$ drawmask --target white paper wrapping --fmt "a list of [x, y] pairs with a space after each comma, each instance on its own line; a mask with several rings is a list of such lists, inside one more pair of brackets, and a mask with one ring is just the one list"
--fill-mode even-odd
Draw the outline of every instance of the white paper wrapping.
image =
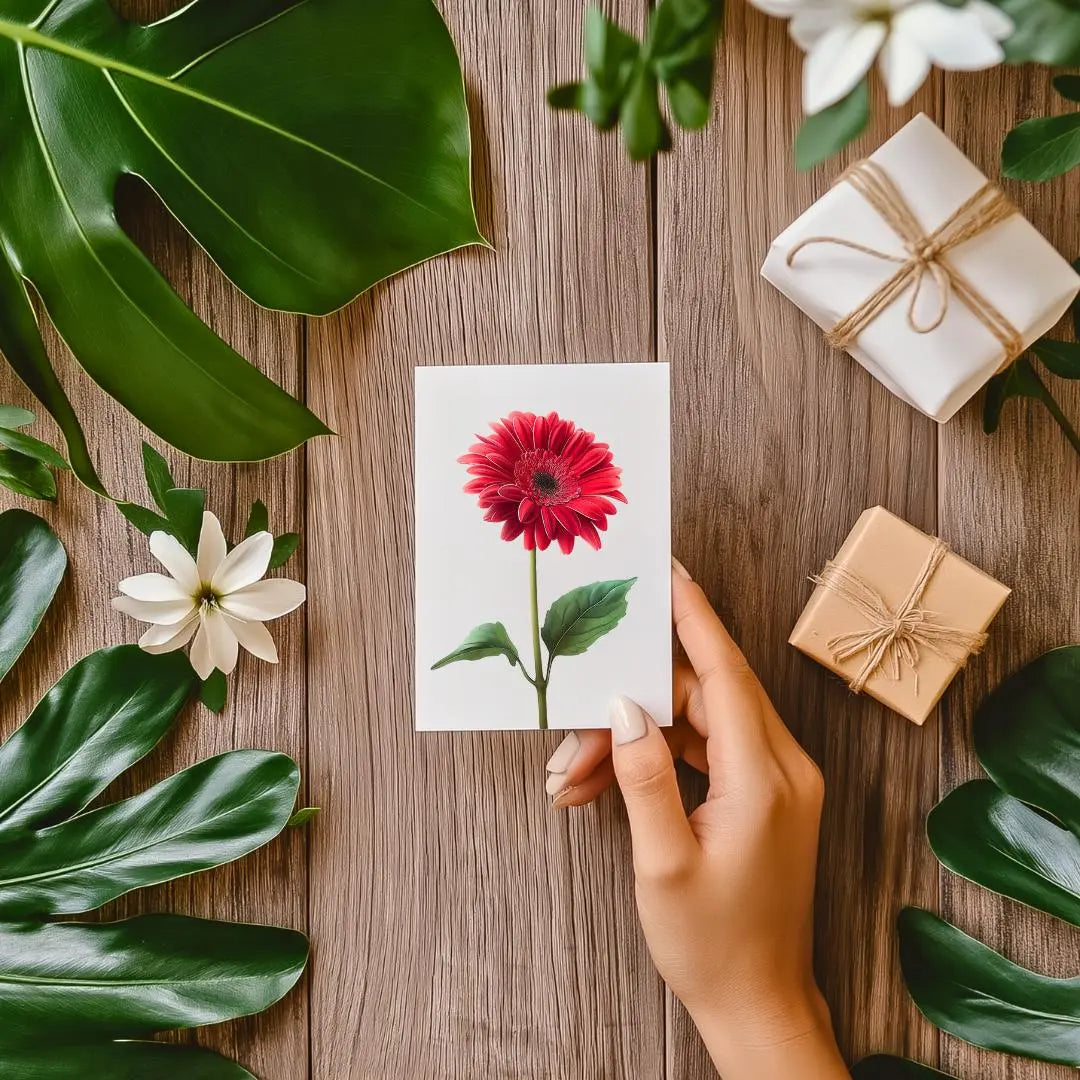
[[[840, 182], [775, 239], [760, 273], [826, 331], [857, 308], [897, 270], [897, 264], [838, 245], [819, 242], [801, 250], [789, 268], [787, 253], [803, 239], [813, 236], [836, 236], [904, 257], [902, 240], [850, 184]], [[948, 420], [1002, 367], [1004, 347], [963, 302], [953, 295], [941, 326], [928, 333], [918, 333], [908, 322], [910, 288], [863, 331], [848, 352], [891, 391], [941, 424]], [[1080, 289], [1080, 275], [1020, 213], [949, 251], [947, 259], [1020, 331], [1025, 347], [1047, 332], [1065, 312]], [[986, 178], [927, 116], [919, 114], [870, 157], [888, 172], [926, 232], [931, 233], [986, 182]], [[936, 283], [927, 274], [919, 294], [915, 321], [924, 325], [932, 322], [941, 302]]]

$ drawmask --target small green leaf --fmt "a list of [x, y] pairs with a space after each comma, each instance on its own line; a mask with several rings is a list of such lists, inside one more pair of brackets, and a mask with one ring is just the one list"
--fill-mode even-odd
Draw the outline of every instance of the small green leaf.
[[884, 1055], [876, 1055], [859, 1061], [851, 1070], [852, 1080], [956, 1080], [950, 1075], [910, 1060]]
[[44, 464], [13, 450], [0, 449], [0, 484], [18, 494], [41, 501], [55, 501], [57, 489], [54, 476]]
[[168, 463], [164, 457], [144, 440], [142, 444], [142, 452], [145, 476], [148, 489], [156, 505], [162, 512], [166, 512], [165, 496], [168, 491], [176, 487]]
[[456, 649], [432, 665], [431, 670], [437, 670], [452, 663], [460, 661], [473, 661], [492, 656], [504, 656], [512, 666], [519, 662], [519, 654], [501, 621], [483, 624], [474, 628]]
[[40, 440], [21, 432], [0, 426], [0, 444], [23, 455], [34, 459], [54, 468], [68, 470], [69, 466], [66, 460], [52, 447]]
[[1002, 43], [1007, 59], [1015, 63], [1030, 61], [1052, 66], [1080, 66], [1080, 11], [1072, 0], [992, 0], [1011, 17], [1015, 25], [1014, 33]]
[[547, 611], [541, 633], [551, 660], [561, 655], [577, 655], [583, 653], [601, 637], [612, 631], [626, 613], [628, 593], [638, 578], [603, 581], [573, 589], [555, 601]]
[[644, 68], [639, 68], [623, 100], [619, 115], [625, 145], [631, 159], [637, 161], [646, 160], [656, 153], [668, 150], [671, 146], [670, 132], [661, 113], [658, 96], [658, 84], [655, 76]]
[[1053, 86], [1058, 93], [1069, 101], [1080, 103], [1080, 75], [1066, 74], [1056, 76], [1053, 80]]
[[226, 675], [216, 668], [207, 679], [202, 682], [200, 693], [200, 699], [204, 706], [212, 712], [218, 714], [222, 713], [226, 704], [227, 692], [227, 684]]
[[169, 531], [183, 544], [192, 555], [196, 556], [205, 505], [205, 491], [201, 489], [183, 489], [173, 488], [164, 493], [164, 506], [170, 527]]
[[34, 422], [36, 418], [34, 413], [18, 407], [0, 404], [0, 427], [11, 429], [22, 428]]
[[549, 88], [546, 95], [549, 106], [558, 110], [568, 110], [583, 111], [583, 98], [582, 94], [583, 84], [579, 82], [570, 82], [553, 86]]
[[116, 505], [121, 514], [139, 531], [148, 536], [157, 531], [172, 532], [172, 527], [168, 521], [153, 511], [134, 503], [118, 502]]
[[[20, 509], [12, 509], [0, 514], [0, 680], [5, 677], [37, 630], [54, 597], [67, 565], [67, 557], [63, 546], [47, 523], [36, 515]], [[30, 766], [24, 763], [14, 767], [24, 775]], [[5, 777], [0, 773], [0, 795], [5, 785]], [[0, 762], [4, 750], [0, 747]]]
[[869, 120], [869, 97], [868, 82], [864, 80], [842, 100], [807, 118], [796, 136], [795, 145], [796, 168], [803, 171], [809, 170], [839, 151], [863, 132]]
[[268, 531], [268, 510], [263, 500], [257, 500], [252, 506], [246, 525], [244, 535], [245, 539], [259, 532]]
[[1035, 1060], [1080, 1066], [1080, 978], [1056, 979], [1031, 972], [1015, 964], [952, 925], [926, 911], [908, 907], [899, 917], [901, 967], [910, 993], [918, 1008], [935, 1026], [974, 1045]]
[[283, 565], [292, 557], [300, 543], [300, 537], [298, 533], [285, 533], [275, 538], [268, 569], [275, 569]]
[[321, 807], [309, 807], [300, 808], [292, 815], [287, 823], [287, 827], [292, 828], [298, 828], [305, 825], [316, 817], [321, 811]]
[[1080, 111], [1063, 115], [1035, 118], [1023, 122], [1011, 130], [1006, 137], [1002, 151], [1002, 174], [1012, 179], [1042, 181], [1060, 176], [1080, 164]]
[[1045, 338], [1036, 342], [1031, 349], [1054, 375], [1067, 379], [1080, 379], [1080, 343], [1054, 340]]

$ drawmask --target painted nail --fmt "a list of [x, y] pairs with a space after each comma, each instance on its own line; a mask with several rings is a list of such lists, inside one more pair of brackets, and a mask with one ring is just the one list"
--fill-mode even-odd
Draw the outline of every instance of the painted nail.
[[568, 787], [556, 794], [552, 801], [551, 807], [554, 811], [566, 808], [570, 805], [570, 800], [576, 788], [572, 787]]
[[671, 562], [674, 572], [679, 576], [685, 580], [692, 580], [689, 573], [679, 560], [673, 557], [672, 557]]
[[567, 786], [567, 772], [549, 773], [545, 784], [545, 793], [550, 796], [555, 796], [561, 793]]
[[621, 696], [614, 699], [609, 708], [609, 718], [613, 741], [617, 745], [624, 745], [644, 737], [648, 730], [645, 714], [638, 704], [626, 696]]
[[546, 771], [552, 773], [565, 773], [575, 758], [580, 747], [580, 739], [576, 732], [570, 732], [559, 745], [546, 764]]

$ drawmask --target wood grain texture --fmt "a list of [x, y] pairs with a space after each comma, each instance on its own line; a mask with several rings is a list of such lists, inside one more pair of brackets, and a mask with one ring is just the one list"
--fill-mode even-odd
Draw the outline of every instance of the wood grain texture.
[[[413, 367], [418, 364], [653, 360], [649, 172], [628, 163], [614, 139], [598, 139], [579, 119], [550, 113], [542, 101], [547, 84], [579, 72], [581, 7], [552, 2], [517, 5], [472, 0], [441, 4], [461, 51], [473, 121], [479, 218], [496, 251], [473, 249], [420, 266], [374, 291], [339, 317], [309, 326], [309, 402], [343, 438], [311, 448], [309, 478], [311, 780], [313, 799], [327, 809], [312, 836], [312, 921], [317, 944], [312, 973], [313, 1075], [321, 1080], [472, 1080], [481, 1076], [495, 1080], [661, 1080], [663, 1073], [663, 990], [646, 957], [634, 917], [627, 837], [614, 798], [573, 817], [548, 810], [543, 765], [559, 737], [524, 734], [414, 735], [412, 707], [411, 412]], [[641, 26], [642, 5], [626, 0], [616, 5], [627, 25]]]
[[[16, 498], [0, 488], [0, 510], [18, 504], [45, 516], [69, 551], [69, 569], [59, 595], [36, 638], [0, 690], [0, 738], [8, 735], [51, 684], [78, 659], [94, 649], [137, 639], [140, 625], [108, 608], [119, 579], [155, 568], [144, 537], [129, 526], [114, 507], [86, 491], [68, 474], [60, 477], [57, 507]], [[198, 705], [187, 708], [161, 746], [115, 784], [105, 798], [128, 796], [204, 758], [241, 746], [289, 752], [304, 768], [306, 756], [306, 675], [304, 661], [304, 616], [302, 611], [272, 625], [282, 663], [274, 669], [244, 656], [230, 681], [229, 704], [219, 718]], [[302, 334], [299, 319], [260, 310], [238, 293], [149, 193], [136, 184], [123, 184], [120, 193], [121, 221], [190, 306], [233, 346], [291, 392], [303, 395]], [[166, 911], [240, 921], [274, 923], [307, 930], [306, 830], [289, 831], [275, 842], [236, 864], [130, 896], [102, 910], [102, 918], [114, 918], [145, 911]], [[271, 523], [278, 531], [303, 530], [303, 454], [256, 466], [231, 467], [194, 462], [166, 450], [178, 484], [207, 488], [207, 507], [217, 513], [228, 536], [240, 539], [252, 500], [262, 497], [268, 505]], [[140, 442], [144, 437], [165, 449], [86, 377], [50, 327], [46, 343], [85, 426], [108, 490], [146, 504], [149, 500], [142, 477]], [[200, 1032], [197, 1040], [238, 1060], [264, 1080], [298, 1080], [308, 1075], [308, 1008], [304, 983], [269, 1013]], [[36, 406], [6, 366], [0, 364], [0, 401]], [[179, 5], [149, 2], [120, 6], [132, 17], [151, 18]], [[62, 446], [54, 426], [43, 419], [33, 432]], [[302, 552], [287, 568], [292, 576], [304, 578]]]

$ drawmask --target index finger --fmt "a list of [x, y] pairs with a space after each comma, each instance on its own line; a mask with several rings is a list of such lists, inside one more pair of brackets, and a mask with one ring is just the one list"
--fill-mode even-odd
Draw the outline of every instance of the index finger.
[[[765, 765], [773, 756], [767, 733], [763, 689], [741, 651], [729, 635], [701, 588], [692, 581], [681, 564], [674, 563], [672, 577], [672, 607], [675, 630], [701, 685], [706, 718], [710, 726], [707, 746], [710, 776], [713, 780], [733, 765], [741, 770], [752, 765]], [[712, 729], [720, 717], [723, 723], [722, 731]]]

